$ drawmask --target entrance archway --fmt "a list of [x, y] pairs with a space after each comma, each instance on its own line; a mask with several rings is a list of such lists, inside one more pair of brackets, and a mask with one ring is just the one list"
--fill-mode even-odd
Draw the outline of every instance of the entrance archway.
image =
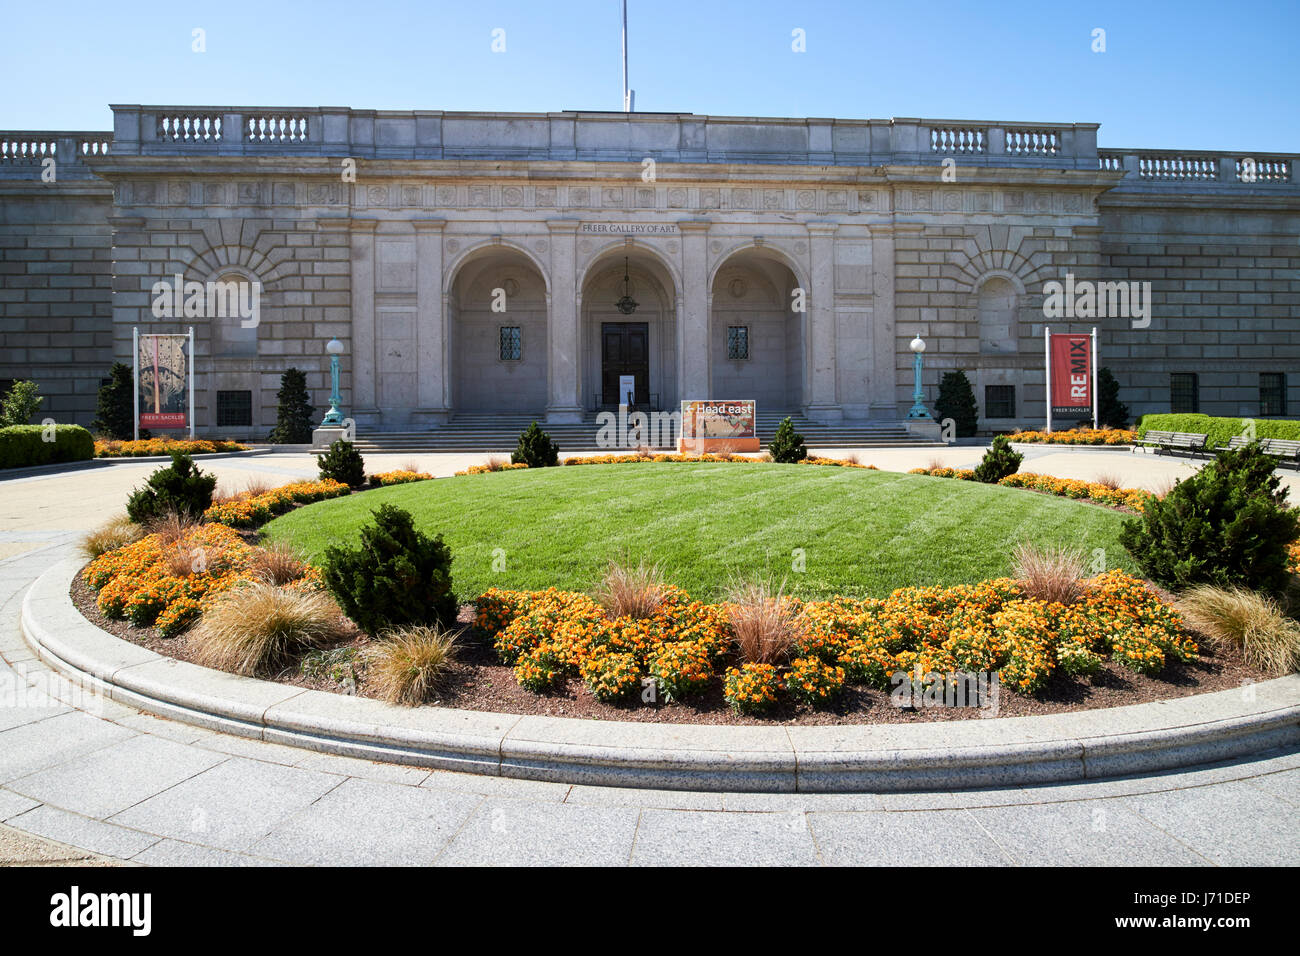
[[548, 303], [546, 281], [530, 259], [516, 249], [497, 245], [470, 255], [458, 268], [449, 288], [448, 308], [449, 350], [452, 366], [452, 407], [456, 413], [542, 414], [547, 402], [548, 374]]
[[711, 379], [715, 397], [756, 400], [759, 410], [795, 410], [804, 404], [804, 321], [806, 314], [792, 311], [792, 292], [799, 284], [796, 275], [784, 261], [768, 251], [751, 247], [734, 253], [720, 265], [713, 278], [710, 329]]
[[[636, 247], [620, 246], [607, 251], [587, 269], [582, 286], [580, 304], [584, 361], [582, 370], [584, 407], [590, 411], [613, 407], [620, 403], [619, 383], [623, 376], [631, 377], [635, 386], [635, 404], [642, 409], [673, 410], [678, 402], [676, 323], [676, 292], [670, 273], [654, 255]], [[634, 312], [622, 313], [617, 304], [624, 295], [625, 264], [630, 296], [637, 303]]]

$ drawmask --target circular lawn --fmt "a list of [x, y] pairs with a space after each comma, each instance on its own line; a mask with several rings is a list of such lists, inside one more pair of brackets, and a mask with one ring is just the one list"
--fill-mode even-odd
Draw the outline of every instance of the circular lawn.
[[1020, 542], [1078, 547], [1092, 560], [1101, 548], [1106, 569], [1133, 564], [1118, 540], [1124, 512], [1009, 487], [864, 469], [803, 465], [712, 463], [590, 465], [507, 471], [398, 485], [304, 506], [280, 517], [264, 528], [267, 538], [292, 543], [316, 564], [329, 544], [354, 545], [374, 509], [384, 502], [409, 510], [421, 532], [441, 535], [453, 554], [452, 579], [459, 599], [468, 602], [489, 588], [590, 590], [611, 560], [660, 562], [666, 579], [705, 601], [721, 599], [729, 582], [761, 575], [800, 598], [879, 597], [904, 586], [951, 586], [1011, 574], [1011, 550]]

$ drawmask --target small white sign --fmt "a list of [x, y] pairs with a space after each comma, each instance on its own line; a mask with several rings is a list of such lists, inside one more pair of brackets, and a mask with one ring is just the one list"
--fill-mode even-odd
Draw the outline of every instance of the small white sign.
[[635, 377], [632, 375], [620, 375], [619, 380], [619, 404], [624, 405], [630, 405], [634, 404], [635, 394]]

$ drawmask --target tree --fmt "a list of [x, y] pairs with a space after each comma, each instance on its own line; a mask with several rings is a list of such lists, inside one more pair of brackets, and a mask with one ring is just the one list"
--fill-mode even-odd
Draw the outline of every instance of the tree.
[[283, 373], [280, 388], [277, 394], [277, 424], [270, 434], [269, 441], [276, 444], [303, 444], [311, 442], [314, 422], [314, 410], [309, 398], [305, 372], [296, 368], [289, 368]]
[[319, 476], [321, 480], [332, 480], [344, 483], [354, 488], [362, 486], [366, 480], [363, 457], [350, 442], [340, 439], [333, 442], [326, 453], [317, 456]]
[[803, 436], [795, 431], [791, 419], [787, 416], [780, 423], [769, 446], [769, 452], [775, 462], [784, 463], [796, 463], [807, 457], [807, 450]]
[[217, 480], [215, 475], [202, 473], [187, 453], [173, 452], [171, 465], [157, 470], [148, 479], [145, 487], [133, 491], [128, 498], [127, 509], [130, 519], [137, 524], [145, 524], [150, 520], [171, 512], [199, 519], [211, 504], [213, 492]]
[[999, 435], [994, 438], [990, 448], [974, 471], [974, 480], [986, 483], [996, 483], [1003, 478], [1016, 473], [1024, 457], [1012, 449], [1006, 435]]
[[978, 408], [975, 395], [971, 384], [962, 370], [944, 372], [941, 380], [936, 405], [937, 416], [940, 422], [946, 419], [952, 419], [955, 424], [955, 437], [972, 437], [976, 435], [978, 426]]
[[533, 420], [528, 429], [521, 433], [516, 449], [511, 456], [512, 463], [525, 463], [531, 468], [557, 466], [559, 447]]
[[38, 394], [38, 385], [32, 381], [21, 380], [14, 382], [0, 405], [0, 427], [31, 424], [31, 420], [36, 414], [44, 398]]
[[1103, 367], [1098, 370], [1098, 424], [1104, 427], [1124, 428], [1131, 416], [1127, 405], [1119, 401], [1120, 385], [1108, 367]]
[[134, 387], [132, 367], [118, 361], [111, 367], [108, 381], [98, 389], [97, 413], [91, 427], [92, 432], [114, 440], [131, 440], [134, 436]]

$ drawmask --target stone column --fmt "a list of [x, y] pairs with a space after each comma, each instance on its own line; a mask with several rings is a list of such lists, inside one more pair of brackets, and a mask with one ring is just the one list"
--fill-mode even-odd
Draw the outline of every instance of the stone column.
[[581, 343], [576, 264], [576, 236], [579, 225], [577, 220], [547, 220], [550, 233], [551, 271], [548, 301], [548, 401], [545, 420], [549, 423], [572, 423], [583, 421], [583, 408], [579, 395], [581, 375]]
[[412, 424], [418, 426], [445, 424], [452, 413], [447, 400], [449, 375], [447, 314], [442, 287], [443, 265], [443, 233], [446, 223], [443, 219], [415, 219], [412, 223], [416, 232], [417, 308], [416, 330], [417, 376], [417, 407], [412, 413]]
[[804, 389], [809, 401], [804, 413], [815, 420], [838, 420], [844, 416], [837, 399], [836, 374], [836, 317], [834, 305], [834, 233], [839, 224], [826, 221], [816, 221], [805, 224], [810, 236], [811, 284], [807, 297], [806, 350], [806, 368], [809, 373], [809, 386]]
[[711, 393], [710, 318], [711, 291], [708, 286], [707, 237], [710, 224], [708, 220], [679, 221], [682, 238], [682, 290], [677, 290], [678, 301], [676, 337], [678, 370], [678, 392], [681, 400], [696, 400], [714, 398]]
[[870, 412], [872, 419], [895, 420], [899, 418], [896, 389], [897, 347], [895, 325], [895, 259], [894, 226], [888, 223], [870, 225], [872, 244], [872, 298], [873, 308], [872, 351], [873, 357], [872, 374], [869, 389]]
[[350, 415], [357, 423], [358, 429], [377, 426], [381, 417], [377, 405], [377, 371], [374, 296], [375, 230], [379, 221], [367, 219], [352, 219], [349, 223], [351, 234], [351, 270], [352, 354], [343, 359], [351, 362], [353, 391]]

